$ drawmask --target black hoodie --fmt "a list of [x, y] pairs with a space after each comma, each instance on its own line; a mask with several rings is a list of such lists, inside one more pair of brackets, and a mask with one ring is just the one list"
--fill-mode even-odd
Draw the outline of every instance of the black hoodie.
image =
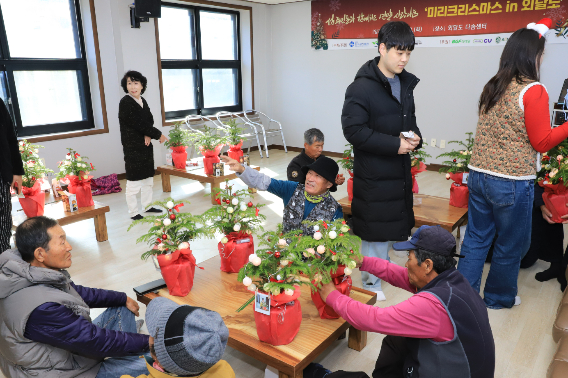
[[[399, 75], [401, 87], [401, 103], [393, 96], [389, 82], [377, 66], [380, 56], [362, 65], [353, 82], [347, 89], [342, 114], [342, 124], [344, 136], [354, 147], [354, 176], [352, 211], [354, 233], [366, 241], [394, 241], [407, 240], [414, 223], [412, 188], [412, 180], [410, 170], [410, 158], [409, 154], [399, 155], [400, 140], [399, 136], [402, 131], [413, 131], [421, 137], [416, 121], [413, 91], [419, 81], [417, 77], [404, 70]], [[417, 149], [423, 145], [421, 141]]]

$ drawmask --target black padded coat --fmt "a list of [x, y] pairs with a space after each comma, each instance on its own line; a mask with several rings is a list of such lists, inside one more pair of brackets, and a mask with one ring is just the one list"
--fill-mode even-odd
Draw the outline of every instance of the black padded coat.
[[[419, 81], [417, 77], [404, 70], [399, 76], [401, 87], [401, 103], [393, 96], [389, 82], [378, 68], [379, 56], [363, 65], [357, 73], [354, 81], [347, 89], [342, 114], [342, 124], [344, 136], [354, 147], [354, 176], [352, 210], [354, 233], [366, 241], [396, 241], [407, 240], [414, 223], [412, 184], [410, 169], [410, 158], [409, 154], [399, 155], [400, 140], [399, 136], [402, 131], [412, 130], [421, 137], [416, 121], [413, 91]], [[423, 145], [421, 141], [417, 149]]]
[[153, 139], [159, 140], [162, 134], [157, 128], [153, 127], [154, 121], [152, 114], [146, 101], [142, 96], [143, 108], [128, 94], [121, 99], [119, 106], [119, 122], [124, 155], [126, 175], [126, 179], [130, 181], [138, 181], [154, 176], [155, 171], [152, 144], [146, 146], [144, 142], [144, 136], [148, 136]]

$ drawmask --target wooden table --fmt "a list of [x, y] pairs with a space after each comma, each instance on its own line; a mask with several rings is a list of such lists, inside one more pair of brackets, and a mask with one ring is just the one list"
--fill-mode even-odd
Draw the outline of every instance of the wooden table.
[[[161, 174], [163, 192], [171, 192], [171, 187], [170, 176], [176, 176], [190, 179], [198, 181], [202, 183], [211, 183], [211, 203], [216, 205], [215, 198], [215, 188], [220, 188], [220, 184], [226, 180], [232, 180], [237, 178], [236, 173], [222, 176], [216, 176], [206, 175], [203, 168], [192, 170], [182, 169], [178, 169], [173, 166], [165, 165], [157, 167], [157, 169]], [[257, 166], [249, 166], [257, 171], [261, 168]]]
[[[344, 319], [326, 320], [320, 319], [318, 312], [311, 299], [309, 287], [302, 286], [300, 300], [302, 312], [302, 321], [299, 333], [289, 345], [275, 346], [259, 341], [257, 334], [252, 303], [239, 313], [235, 311], [253, 295], [243, 284], [237, 281], [237, 274], [231, 274], [220, 271], [220, 256], [215, 256], [198, 265], [206, 269], [196, 269], [193, 290], [185, 297], [170, 296], [167, 289], [160, 289], [157, 293], [153, 292], [137, 297], [140, 302], [147, 304], [154, 298], [160, 296], [168, 298], [179, 304], [185, 304], [202, 307], [218, 312], [229, 329], [229, 346], [253, 358], [277, 369], [281, 378], [302, 378], [304, 368], [328, 347], [349, 328], [348, 347], [360, 351], [365, 347], [368, 333], [354, 329]], [[372, 306], [376, 301], [376, 293], [353, 287], [349, 297]]]
[[[468, 209], [451, 206], [448, 198], [439, 197], [420, 194], [414, 194], [414, 197], [422, 200], [421, 205], [414, 205], [413, 209], [415, 217], [415, 227], [419, 227], [423, 225], [438, 225], [452, 233], [457, 227], [457, 236], [459, 240], [460, 234], [459, 227], [467, 223]], [[347, 215], [351, 215], [351, 202], [346, 197], [338, 201], [343, 209], [343, 213]]]
[[[109, 206], [94, 201], [94, 206], [80, 208], [75, 212], [68, 212], [64, 211], [63, 202], [60, 201], [46, 204], [44, 210], [44, 215], [51, 218], [56, 219], [61, 226], [66, 225], [80, 221], [93, 218], [94, 222], [97, 241], [102, 242], [108, 240], [108, 236], [105, 213], [110, 211]], [[23, 211], [18, 211], [12, 214], [13, 220], [13, 230], [24, 221], [28, 218]]]

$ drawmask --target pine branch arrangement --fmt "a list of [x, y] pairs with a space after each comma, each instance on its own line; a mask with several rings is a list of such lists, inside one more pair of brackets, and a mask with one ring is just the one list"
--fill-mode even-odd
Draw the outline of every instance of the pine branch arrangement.
[[[292, 231], [286, 234], [282, 234], [282, 224], [279, 224], [276, 230], [264, 233], [261, 237], [259, 245], [264, 248], [258, 249], [255, 254], [249, 256], [249, 261], [239, 272], [237, 279], [245, 285], [251, 291], [260, 290], [273, 295], [277, 295], [283, 292], [289, 295], [293, 294], [294, 286], [299, 285], [310, 285], [315, 291], [315, 288], [311, 282], [310, 269], [308, 262], [304, 261], [302, 257], [302, 251], [295, 246], [299, 238], [298, 231]], [[308, 274], [308, 276], [302, 274]]]
[[79, 180], [88, 179], [88, 174], [95, 169], [92, 163], [88, 163], [85, 161], [89, 158], [81, 155], [71, 148], [67, 148], [68, 152], [66, 156], [65, 160], [58, 162], [58, 166], [60, 171], [57, 175], [57, 179], [63, 179], [66, 175], [73, 176], [78, 176]]
[[164, 143], [164, 146], [168, 147], [181, 147], [188, 146], [190, 142], [189, 134], [188, 130], [182, 128], [184, 122], [178, 122], [170, 129], [169, 134], [169, 140]]
[[235, 118], [231, 118], [231, 119], [223, 123], [227, 126], [227, 137], [229, 138], [229, 142], [227, 142], [231, 145], [236, 145], [242, 142], [241, 135], [243, 133], [244, 129], [245, 128], [239, 127]]
[[347, 149], [345, 150], [344, 150], [342, 158], [338, 160], [338, 164], [343, 168], [349, 171], [353, 172], [354, 161], [353, 146], [350, 144], [346, 144]]
[[[426, 152], [422, 147], [421, 149], [412, 151], [410, 154], [411, 160], [411, 167], [417, 167], [421, 164], [419, 163], [421, 162], [425, 163], [426, 158], [431, 158], [432, 156]], [[423, 142], [423, 146], [427, 146], [427, 142]]]
[[144, 261], [153, 255], [168, 254], [180, 249], [184, 249], [189, 248], [189, 242], [195, 240], [200, 237], [208, 235], [207, 231], [203, 224], [201, 217], [186, 213], [180, 212], [180, 208], [185, 205], [180, 201], [176, 201], [171, 198], [169, 198], [164, 201], [157, 201], [147, 206], [147, 208], [154, 207], [159, 207], [165, 210], [163, 214], [152, 216], [146, 216], [142, 219], [133, 222], [128, 229], [128, 231], [137, 224], [152, 224], [147, 233], [136, 240], [136, 243], [146, 243], [152, 248], [140, 256]]
[[[209, 234], [212, 236], [216, 231], [227, 235], [232, 232], [238, 232], [245, 233], [250, 235], [254, 232], [263, 231], [262, 224], [266, 219], [266, 215], [260, 214], [260, 209], [265, 204], [253, 204], [251, 194], [246, 190], [233, 190], [233, 185], [229, 185], [228, 180], [225, 180], [225, 189], [217, 188], [215, 194], [217, 205], [206, 211], [202, 217], [208, 226]], [[221, 242], [226, 243], [226, 238], [222, 238]]]
[[566, 186], [568, 182], [568, 140], [564, 140], [558, 145], [542, 155], [541, 162], [542, 169], [537, 174], [537, 180], [542, 181], [546, 184], [553, 184], [553, 185], [561, 183]]
[[195, 131], [188, 134], [188, 139], [193, 143], [200, 148], [205, 151], [214, 151], [216, 147], [227, 144], [229, 142], [229, 138], [226, 136], [222, 136], [218, 134], [218, 130], [204, 125], [203, 131]]
[[440, 173], [446, 172], [451, 173], [458, 173], [469, 172], [468, 166], [470, 161], [473, 147], [474, 143], [473, 132], [466, 132], [467, 137], [466, 142], [460, 141], [451, 141], [447, 144], [458, 144], [464, 148], [457, 151], [455, 150], [438, 155], [436, 158], [445, 157], [450, 159], [446, 161], [443, 161], [444, 167], [439, 170]]
[[328, 50], [328, 45], [324, 28], [323, 23], [320, 15], [317, 21], [316, 26], [311, 32], [311, 36], [312, 40], [310, 45], [317, 50], [319, 49]]
[[38, 156], [39, 148], [44, 148], [44, 146], [31, 144], [25, 139], [19, 142], [19, 149], [23, 163], [25, 173], [22, 177], [22, 185], [25, 187], [32, 188], [37, 180], [44, 178], [46, 173], [53, 172], [53, 170], [46, 168], [44, 162]]

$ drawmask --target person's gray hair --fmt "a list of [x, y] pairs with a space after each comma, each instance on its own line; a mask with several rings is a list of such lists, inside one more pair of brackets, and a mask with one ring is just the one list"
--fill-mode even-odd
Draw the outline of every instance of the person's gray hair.
[[415, 249], [414, 254], [417, 260], [418, 266], [420, 266], [426, 259], [430, 259], [433, 263], [433, 269], [436, 273], [440, 274], [445, 271], [451, 268], [456, 266], [457, 262], [452, 256], [444, 256], [434, 253], [428, 251]]
[[316, 142], [324, 142], [324, 135], [319, 129], [315, 128], [312, 128], [305, 131], [304, 136], [304, 143], [311, 145]]

